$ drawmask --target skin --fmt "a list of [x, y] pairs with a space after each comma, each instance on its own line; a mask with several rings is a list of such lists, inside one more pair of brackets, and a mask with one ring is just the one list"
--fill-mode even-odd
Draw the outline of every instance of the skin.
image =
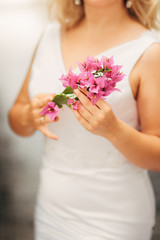
[[[57, 136], [49, 131], [47, 127], [47, 124], [51, 123], [51, 120], [46, 116], [45, 121], [44, 119], [42, 123], [40, 120], [41, 115], [39, 114], [42, 110], [47, 104], [56, 94], [51, 93], [45, 94], [41, 94], [41, 93], [37, 95], [33, 98], [31, 99], [29, 98], [28, 89], [32, 66], [37, 48], [36, 48], [34, 53], [32, 59], [28, 72], [22, 87], [20, 91], [14, 104], [10, 110], [8, 114], [8, 117], [10, 126], [15, 133], [21, 136], [29, 136], [31, 135], [37, 130], [41, 131], [44, 135], [52, 139], [57, 140], [58, 138]], [[58, 121], [59, 117], [57, 116], [54, 121]]]
[[[132, 163], [142, 168], [158, 171], [160, 171], [160, 113], [158, 106], [160, 99], [160, 44], [153, 44], [143, 55], [136, 64], [131, 73], [129, 79], [133, 95], [137, 102], [137, 107], [139, 115], [139, 119], [141, 124], [141, 132], [137, 131], [118, 119], [114, 114], [110, 106], [104, 100], [100, 100], [94, 107], [86, 96], [84, 92], [77, 91], [76, 94], [79, 99], [79, 103], [78, 110], [73, 110], [73, 113], [81, 125], [88, 131], [92, 133], [103, 137], [107, 139]], [[100, 53], [110, 48], [131, 40], [136, 39], [147, 29], [129, 16], [122, 0], [84, 0], [85, 12], [85, 18], [75, 27], [67, 31], [62, 28], [61, 35], [62, 42], [61, 42], [63, 61], [67, 72], [70, 66], [76, 67], [75, 62], [84, 60], [87, 55], [95, 56]], [[35, 96], [31, 101], [28, 96], [28, 86], [31, 67], [20, 93], [16, 101], [9, 114], [10, 124], [14, 131], [21, 135], [26, 136], [31, 135], [37, 128], [47, 136], [54, 139], [58, 137], [48, 131], [46, 124], [50, 122], [48, 118], [42, 125], [38, 120], [38, 113], [46, 104], [51, 94]], [[18, 120], [22, 118], [24, 120]]]

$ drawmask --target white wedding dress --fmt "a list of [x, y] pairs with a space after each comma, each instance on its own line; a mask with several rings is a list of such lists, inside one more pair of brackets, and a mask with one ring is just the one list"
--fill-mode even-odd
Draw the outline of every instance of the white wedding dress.
[[[59, 122], [48, 124], [48, 128], [59, 137], [58, 142], [45, 137], [42, 161], [42, 166], [40, 176], [40, 183], [37, 201], [35, 219], [35, 240], [151, 240], [152, 230], [155, 223], [155, 200], [153, 191], [147, 171], [136, 166], [131, 163], [107, 140], [99, 136], [93, 135], [82, 127], [69, 108], [65, 107], [59, 113], [60, 118]], [[126, 78], [116, 85], [122, 92], [117, 91], [108, 96], [106, 101], [109, 103], [117, 117], [133, 128], [140, 129], [138, 118], [136, 103], [133, 97], [128, 78], [133, 67], [141, 56], [153, 43], [158, 42], [152, 32], [148, 30], [143, 33], [139, 38], [121, 44], [101, 53], [97, 57], [99, 58], [104, 55], [108, 57], [114, 56], [115, 64], [123, 65], [122, 71], [126, 74]], [[61, 47], [60, 28], [59, 23], [56, 22], [48, 24], [40, 42], [33, 65], [32, 70], [29, 87], [29, 91], [30, 99], [39, 93], [59, 93], [64, 89], [59, 79], [62, 73], [66, 73], [62, 57]], [[77, 72], [78, 68], [73, 71]]]

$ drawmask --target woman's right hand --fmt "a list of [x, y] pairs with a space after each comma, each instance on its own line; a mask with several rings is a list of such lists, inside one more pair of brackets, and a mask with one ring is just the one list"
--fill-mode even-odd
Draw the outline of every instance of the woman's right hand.
[[[56, 94], [38, 94], [34, 97], [33, 97], [27, 107], [28, 108], [27, 110], [28, 114], [27, 119], [28, 125], [29, 125], [35, 129], [39, 130], [40, 131], [46, 136], [52, 139], [57, 140], [58, 140], [58, 137], [56, 135], [49, 131], [48, 127], [47, 129], [47, 124], [52, 123], [49, 117], [47, 116], [44, 118], [42, 114], [39, 113], [43, 110], [43, 108], [48, 104], [49, 100], [50, 102]], [[53, 122], [57, 122], [59, 119], [58, 115]]]

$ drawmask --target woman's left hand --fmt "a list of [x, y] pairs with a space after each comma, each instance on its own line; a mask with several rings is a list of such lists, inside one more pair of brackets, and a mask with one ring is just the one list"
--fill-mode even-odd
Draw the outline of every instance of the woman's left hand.
[[73, 112], [78, 121], [80, 122], [83, 127], [93, 134], [102, 136], [108, 139], [115, 133], [118, 125], [118, 120], [114, 114], [109, 104], [102, 99], [100, 99], [94, 106], [91, 102], [90, 99], [86, 96], [87, 92], [86, 90], [77, 91], [76, 89], [75, 94], [79, 99], [78, 108], [78, 110], [73, 110]]

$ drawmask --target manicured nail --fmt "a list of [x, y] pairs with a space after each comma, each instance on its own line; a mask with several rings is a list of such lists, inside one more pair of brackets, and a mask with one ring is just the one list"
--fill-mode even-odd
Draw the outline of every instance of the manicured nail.
[[74, 91], [75, 95], [79, 92], [78, 91], [76, 88]]
[[53, 97], [48, 97], [48, 100], [52, 101]]

